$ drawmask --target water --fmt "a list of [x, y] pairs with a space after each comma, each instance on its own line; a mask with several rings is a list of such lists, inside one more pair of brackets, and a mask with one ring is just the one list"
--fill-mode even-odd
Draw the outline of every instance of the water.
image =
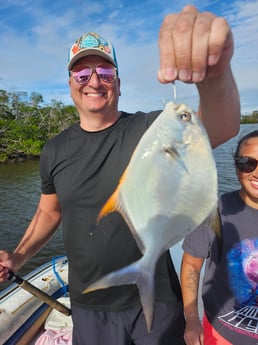
[[[36, 209], [39, 199], [40, 193], [39, 160], [32, 160], [19, 163], [3, 165], [0, 165], [0, 249], [11, 251], [15, 248], [18, 242], [21, 238], [31, 219]], [[34, 269], [39, 265], [44, 263], [50, 261], [52, 257], [60, 255], [64, 253], [61, 228], [56, 233], [46, 246], [21, 269], [18, 273], [22, 276], [28, 273]], [[11, 284], [7, 282], [0, 285], [0, 291]]]
[[[20, 163], [4, 165], [0, 165], [0, 248], [12, 251], [15, 247], [22, 236], [32, 217], [36, 209], [40, 193], [40, 182], [38, 168], [39, 160], [33, 160]], [[236, 146], [239, 136], [237, 136], [214, 150], [214, 154], [218, 169], [219, 181], [219, 193], [221, 193], [239, 188], [239, 185], [235, 175], [235, 171], [232, 157], [232, 153]], [[63, 254], [64, 252], [61, 229], [59, 229], [49, 243], [18, 272], [21, 276], [36, 268], [40, 264], [47, 262], [54, 256]], [[172, 248], [172, 254], [177, 271], [179, 271], [182, 253], [181, 243]], [[258, 124], [241, 125], [240, 136], [258, 128]], [[0, 290], [9, 285], [8, 282], [0, 285]]]

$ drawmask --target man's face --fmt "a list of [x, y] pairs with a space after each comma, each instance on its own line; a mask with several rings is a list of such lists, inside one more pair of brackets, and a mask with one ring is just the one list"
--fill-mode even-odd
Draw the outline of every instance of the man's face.
[[[85, 114], [91, 114], [96, 113], [105, 115], [107, 113], [113, 112], [117, 112], [118, 103], [118, 99], [120, 95], [120, 79], [116, 77], [114, 81], [110, 82], [106, 82], [99, 77], [96, 72], [93, 72], [90, 78], [87, 82], [81, 84], [74, 80], [72, 73], [69, 79], [69, 83], [71, 92], [71, 96], [78, 110], [80, 115]], [[95, 67], [100, 64], [106, 64], [104, 65], [114, 66], [103, 58], [95, 55], [91, 55], [80, 59], [74, 64], [72, 70], [78, 70], [79, 66], [89, 65], [90, 66]]]

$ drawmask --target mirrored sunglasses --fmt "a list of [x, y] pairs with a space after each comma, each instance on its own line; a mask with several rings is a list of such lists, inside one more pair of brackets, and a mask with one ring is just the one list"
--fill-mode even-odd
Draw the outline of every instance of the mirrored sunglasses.
[[96, 66], [84, 65], [78, 65], [73, 68], [71, 72], [71, 74], [73, 78], [76, 82], [80, 84], [84, 84], [88, 82], [94, 72], [98, 75], [99, 78], [105, 82], [111, 83], [112, 82], [116, 79], [117, 75], [117, 70], [114, 66], [110, 65], [102, 64], [100, 64]]
[[245, 156], [247, 157], [236, 157], [234, 158], [236, 167], [238, 168], [240, 172], [243, 172], [248, 173], [252, 172], [257, 168], [258, 162], [255, 158], [249, 157]]

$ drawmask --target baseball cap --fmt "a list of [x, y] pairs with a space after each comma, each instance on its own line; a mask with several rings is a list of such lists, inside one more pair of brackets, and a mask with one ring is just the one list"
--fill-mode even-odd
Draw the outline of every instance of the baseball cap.
[[91, 55], [95, 55], [100, 56], [111, 62], [114, 66], [118, 68], [115, 51], [113, 44], [98, 34], [93, 32], [90, 32], [83, 35], [79, 38], [76, 41], [72, 46], [69, 51], [68, 60], [68, 70], [70, 71], [75, 62], [79, 60], [80, 58]]

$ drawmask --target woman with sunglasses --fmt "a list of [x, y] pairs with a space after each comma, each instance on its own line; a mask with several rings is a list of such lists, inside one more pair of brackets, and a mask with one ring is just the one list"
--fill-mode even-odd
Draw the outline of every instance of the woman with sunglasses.
[[[70, 48], [68, 65], [70, 93], [79, 113], [80, 120], [49, 141], [41, 154], [40, 169], [42, 184], [42, 192], [38, 209], [22, 240], [13, 253], [0, 252], [0, 281], [8, 278], [8, 268], [15, 272], [41, 248], [51, 237], [62, 220], [65, 246], [69, 262], [69, 283], [73, 323], [73, 345], [144, 345], [183, 345], [184, 321], [180, 285], [169, 252], [163, 254], [157, 266], [154, 320], [150, 334], [148, 333], [140, 302], [138, 291], [135, 285], [118, 286], [85, 294], [81, 293], [88, 285], [107, 273], [126, 266], [140, 257], [141, 253], [126, 224], [116, 211], [96, 225], [96, 219], [100, 210], [115, 188], [130, 159], [132, 153], [142, 135], [160, 113], [160, 110], [147, 113], [129, 114], [118, 109], [118, 102], [120, 94], [120, 78], [114, 46], [98, 34], [90, 32], [80, 37]], [[233, 42], [232, 33], [226, 21], [210, 13], [202, 13], [192, 6], [187, 6], [179, 13], [166, 16], [160, 30], [159, 39], [160, 60], [159, 81], [163, 83], [170, 83], [175, 80], [190, 83], [195, 83], [200, 95], [200, 108], [199, 113], [207, 129], [213, 148], [236, 134], [239, 128], [239, 96], [231, 70], [230, 63], [233, 52]], [[128, 63], [137, 56], [128, 56]]]
[[[258, 165], [258, 129], [242, 137], [238, 144], [234, 156], [236, 172], [240, 185], [240, 190], [226, 193], [220, 197], [219, 206], [222, 228], [222, 238], [218, 241], [215, 237], [214, 233], [208, 226], [201, 226], [186, 237], [183, 243], [184, 252], [181, 271], [181, 283], [186, 323], [185, 334], [186, 345], [208, 345], [212, 344], [227, 345], [256, 345], [258, 341]], [[202, 325], [199, 319], [198, 308], [198, 291], [200, 272], [204, 261], [206, 261], [203, 283], [202, 294], [204, 310]]]

